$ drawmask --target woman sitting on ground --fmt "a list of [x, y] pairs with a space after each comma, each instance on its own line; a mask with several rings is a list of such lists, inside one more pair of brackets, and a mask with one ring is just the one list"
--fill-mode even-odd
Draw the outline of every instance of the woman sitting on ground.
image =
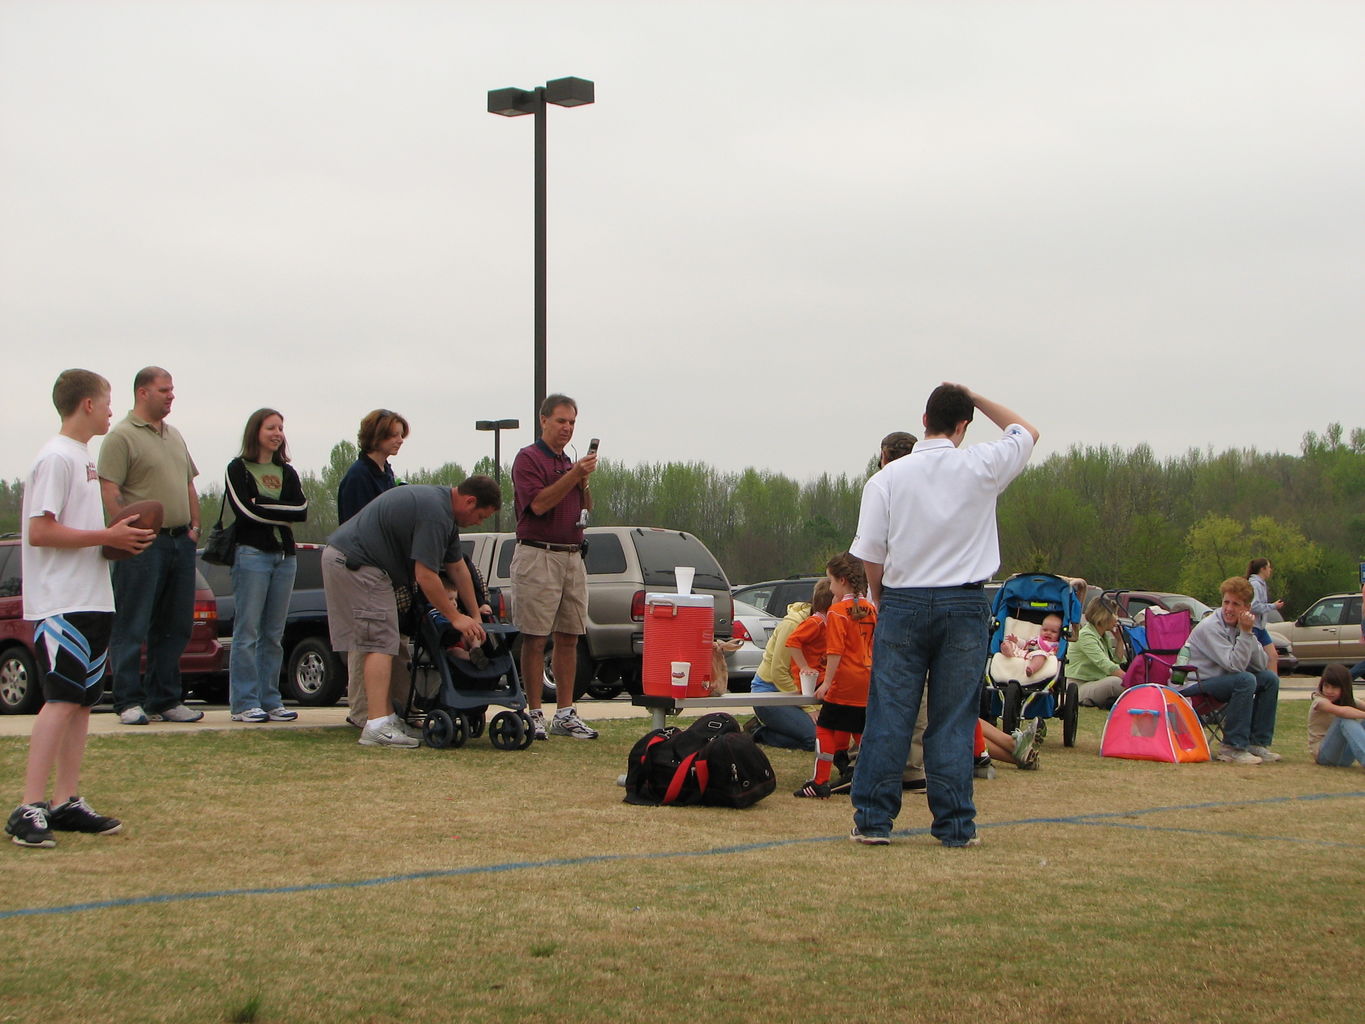
[[1117, 660], [1122, 638], [1117, 617], [1111, 604], [1104, 598], [1096, 597], [1085, 609], [1083, 622], [1074, 643], [1069, 646], [1066, 667], [1066, 679], [1079, 683], [1080, 704], [1086, 706], [1110, 709], [1121, 695], [1123, 670]]

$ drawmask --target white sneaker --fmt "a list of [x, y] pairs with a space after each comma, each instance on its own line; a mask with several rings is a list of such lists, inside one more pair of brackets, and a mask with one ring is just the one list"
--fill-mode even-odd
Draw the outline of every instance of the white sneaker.
[[1281, 755], [1265, 747], [1257, 745], [1252, 745], [1247, 748], [1248, 752], [1255, 756], [1260, 758], [1263, 763], [1272, 763], [1282, 761]]
[[408, 735], [402, 728], [400, 724], [392, 719], [386, 719], [376, 725], [366, 724], [358, 741], [359, 745], [402, 748], [415, 748], [420, 746], [420, 742]]
[[532, 727], [533, 740], [548, 740], [547, 729], [544, 714], [542, 708], [528, 708], [527, 712], [530, 718]]
[[148, 723], [148, 718], [141, 706], [133, 706], [124, 709], [119, 716], [121, 724], [130, 725], [144, 725]]
[[1258, 765], [1262, 763], [1262, 758], [1254, 754], [1250, 750], [1233, 747], [1223, 744], [1216, 756], [1216, 760], [1231, 763], [1245, 765]]
[[230, 718], [232, 722], [262, 723], [269, 720], [269, 716], [262, 708], [257, 707], [238, 713], [231, 713]]
[[579, 717], [573, 707], [558, 709], [551, 723], [549, 731], [552, 735], [566, 736], [579, 739], [596, 739], [599, 735], [597, 731], [587, 726]]
[[149, 721], [158, 722], [192, 723], [201, 720], [204, 716], [203, 712], [190, 709], [182, 703], [173, 706], [159, 713], [148, 715]]

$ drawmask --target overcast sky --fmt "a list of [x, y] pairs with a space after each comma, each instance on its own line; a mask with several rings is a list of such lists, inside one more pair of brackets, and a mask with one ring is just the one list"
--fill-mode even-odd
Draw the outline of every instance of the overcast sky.
[[402, 471], [492, 454], [475, 419], [517, 417], [525, 426], [504, 436], [504, 455], [532, 439], [532, 121], [487, 114], [486, 91], [573, 75], [596, 81], [595, 105], [549, 111], [549, 385], [580, 402], [578, 450], [600, 435], [603, 458], [762, 467], [800, 478], [861, 471], [883, 433], [918, 428], [925, 394], [942, 379], [959, 380], [1016, 409], [1042, 430], [1041, 457], [1074, 444], [1150, 445], [1163, 457], [1205, 447], [1296, 451], [1304, 430], [1361, 425], [1365, 259], [1365, 2], [901, 2], [775, 0], [479, 3], [460, 0], [168, 2], [0, 0], [0, 332], [4, 357], [0, 478], [21, 477], [57, 421], [48, 396], [56, 373], [70, 365], [95, 369], [113, 380], [118, 414], [130, 407], [132, 374], [149, 362], [172, 370], [178, 396], [172, 413], [210, 486], [237, 450], [246, 416], [263, 404], [283, 411], [296, 466], [316, 470], [371, 407], [401, 410], [414, 430], [395, 466]]

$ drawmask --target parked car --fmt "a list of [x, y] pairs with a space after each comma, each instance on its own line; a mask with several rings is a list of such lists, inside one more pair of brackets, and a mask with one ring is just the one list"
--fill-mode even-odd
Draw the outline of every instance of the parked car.
[[824, 576], [808, 575], [795, 575], [782, 579], [734, 587], [731, 592], [734, 599], [748, 604], [770, 615], [780, 617], [785, 615], [789, 604], [797, 602], [810, 602], [814, 586]]
[[[309, 706], [332, 706], [345, 695], [347, 686], [346, 658], [331, 650], [321, 570], [322, 545], [301, 543], [296, 545], [296, 576], [287, 614], [284, 636], [280, 686], [281, 697]], [[230, 654], [235, 608], [230, 568], [204, 562], [200, 551], [199, 567], [215, 595], [217, 615], [216, 624], [219, 641]], [[222, 673], [210, 680], [201, 681], [201, 695], [221, 701], [227, 694], [227, 660], [225, 656]]]
[[[587, 633], [580, 639], [577, 652], [576, 686], [591, 696], [607, 700], [626, 690], [639, 693], [647, 593], [675, 591], [675, 566], [689, 566], [695, 570], [692, 592], [714, 597], [714, 636], [730, 637], [733, 615], [730, 586], [723, 569], [701, 540], [688, 533], [655, 527], [606, 526], [587, 528], [585, 562], [588, 582]], [[514, 533], [473, 533], [463, 536], [465, 551], [485, 578], [490, 588], [511, 596], [510, 564], [516, 547]]]
[[1359, 592], [1330, 595], [1319, 599], [1294, 621], [1267, 624], [1272, 634], [1281, 633], [1292, 643], [1300, 668], [1318, 671], [1331, 663], [1352, 666], [1365, 659], [1365, 646], [1361, 633], [1362, 599]]
[[730, 692], [748, 692], [755, 674], [760, 666], [769, 637], [782, 620], [752, 605], [734, 600], [733, 638], [743, 641], [742, 646], [726, 656]]
[[[1185, 610], [1190, 611], [1192, 623], [1196, 624], [1215, 610], [1192, 596], [1165, 592], [1133, 591], [1119, 591], [1117, 597], [1122, 617], [1138, 621], [1148, 608], [1156, 607], [1164, 611]], [[1297, 647], [1285, 634], [1281, 626], [1268, 622], [1267, 627], [1275, 646], [1278, 658], [1278, 674], [1283, 675], [1293, 674], [1300, 666], [1300, 657]]]
[[[22, 558], [19, 538], [0, 539], [0, 714], [26, 714], [35, 712], [42, 706], [41, 669], [33, 644], [33, 624], [24, 620], [22, 609]], [[221, 672], [226, 667], [226, 653], [215, 637], [216, 606], [212, 592], [202, 574], [196, 574], [193, 627], [190, 640], [179, 662], [185, 691], [196, 691], [203, 680]], [[106, 674], [105, 688], [110, 684]]]

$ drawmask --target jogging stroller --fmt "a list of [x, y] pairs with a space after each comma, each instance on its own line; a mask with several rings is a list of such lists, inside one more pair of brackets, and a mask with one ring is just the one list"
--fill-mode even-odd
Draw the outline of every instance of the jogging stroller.
[[[411, 671], [412, 685], [404, 717], [412, 724], [421, 726], [426, 745], [439, 749], [458, 748], [487, 731], [494, 748], [517, 751], [529, 747], [534, 737], [512, 646], [518, 632], [514, 626], [500, 621], [483, 621], [486, 639], [478, 648], [464, 650], [458, 630], [418, 592], [415, 598]], [[487, 719], [490, 704], [507, 708]]]
[[[1007, 579], [996, 594], [993, 610], [993, 624], [981, 702], [981, 717], [994, 723], [998, 718], [1005, 733], [1014, 732], [1025, 717], [1038, 719], [1038, 736], [1045, 735], [1047, 718], [1062, 717], [1064, 746], [1075, 746], [1079, 700], [1077, 683], [1065, 681], [1065, 660], [1068, 641], [1081, 617], [1081, 605], [1069, 581], [1053, 574], [1019, 574]], [[1045, 617], [1055, 614], [1062, 620], [1055, 661], [1051, 658], [1030, 677], [1017, 667], [1017, 659], [996, 658], [1006, 637], [1012, 636], [1022, 641], [1039, 635]]]

